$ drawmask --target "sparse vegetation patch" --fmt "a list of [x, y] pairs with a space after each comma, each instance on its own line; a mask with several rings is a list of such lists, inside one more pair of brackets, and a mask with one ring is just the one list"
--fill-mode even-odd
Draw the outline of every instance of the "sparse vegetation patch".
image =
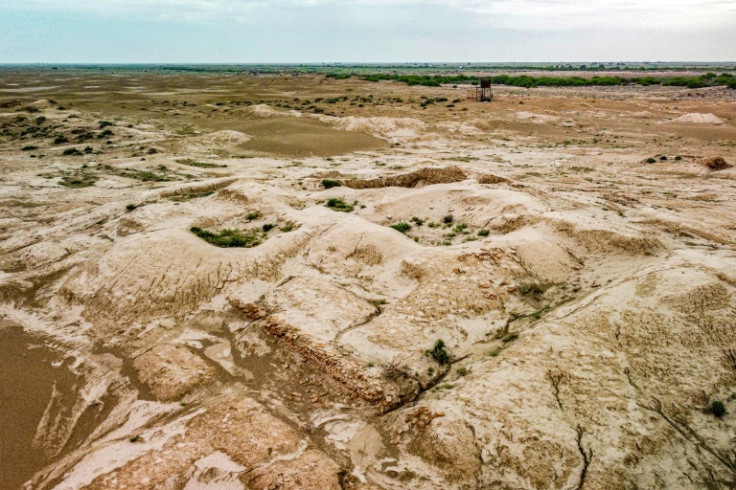
[[451, 358], [450, 354], [446, 351], [445, 343], [442, 339], [438, 339], [433, 347], [428, 353], [433, 359], [441, 365], [447, 364], [450, 362]]
[[227, 248], [240, 247], [249, 248], [257, 246], [261, 244], [264, 234], [254, 230], [247, 230], [243, 231], [232, 229], [223, 229], [218, 232], [213, 232], [197, 227], [191, 227], [190, 231], [200, 238], [213, 245], [223, 248]]
[[336, 198], [332, 198], [327, 201], [325, 206], [335, 211], [342, 212], [351, 212], [354, 210], [354, 206], [346, 203], [340, 199]]

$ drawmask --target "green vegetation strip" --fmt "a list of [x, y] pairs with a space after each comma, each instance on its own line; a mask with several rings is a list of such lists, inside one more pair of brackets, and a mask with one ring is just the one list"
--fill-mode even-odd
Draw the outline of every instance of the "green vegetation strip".
[[[732, 89], [736, 89], [736, 75], [729, 73], [721, 73], [720, 75], [710, 72], [699, 76], [668, 76], [658, 77], [652, 76], [636, 77], [614, 76], [602, 76], [582, 77], [578, 76], [562, 77], [519, 75], [511, 75], [503, 74], [490, 77], [493, 84], [528, 88], [543, 87], [607, 86], [637, 85], [644, 86], [654, 85], [671, 86], [679, 86], [691, 88], [700, 88], [712, 86], [726, 86]], [[369, 74], [355, 74], [364, 80], [377, 82], [384, 80], [389, 80], [402, 82], [408, 85], [417, 85], [438, 87], [444, 84], [471, 84], [476, 85], [480, 82], [478, 75], [438, 75], [387, 73], [371, 73]], [[340, 79], [354, 76], [343, 73], [328, 73], [325, 77]]]

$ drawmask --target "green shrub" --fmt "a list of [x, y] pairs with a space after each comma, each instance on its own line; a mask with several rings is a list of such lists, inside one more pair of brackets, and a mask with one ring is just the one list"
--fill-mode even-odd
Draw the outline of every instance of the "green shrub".
[[511, 342], [515, 340], [519, 337], [519, 333], [517, 332], [508, 332], [508, 333], [504, 335], [501, 339], [503, 343], [507, 343]]
[[401, 222], [391, 225], [390, 226], [390, 227], [402, 233], [406, 233], [407, 231], [411, 229], [411, 225], [405, 222]]
[[726, 409], [724, 403], [721, 401], [716, 400], [711, 402], [710, 410], [713, 415], [719, 418], [723, 417], [726, 413]]
[[653, 158], [648, 158], [646, 161], [646, 163], [652, 164], [656, 162], [657, 161]]
[[256, 211], [252, 211], [254, 212], [250, 212], [246, 215], [246, 219], [250, 220], [254, 220], [260, 217], [260, 212]]
[[433, 350], [429, 351], [429, 355], [437, 362], [441, 365], [446, 364], [450, 362], [450, 355], [446, 350], [444, 341], [442, 339], [438, 339], [435, 343]]
[[74, 173], [75, 174], [65, 176], [60, 179], [59, 184], [65, 187], [72, 188], [80, 188], [93, 186], [97, 179], [94, 175], [83, 171], [79, 171]]
[[335, 180], [328, 179], [324, 179], [323, 181], [322, 179], [322, 186], [328, 189], [335, 187], [339, 187], [342, 185], [339, 181]]
[[37, 150], [38, 148], [37, 146], [33, 145], [26, 145], [21, 148], [21, 151], [30, 151]]
[[83, 154], [78, 150], [79, 149], [74, 148], [69, 148], [64, 150], [62, 154], [65, 156], [79, 156]]
[[265, 224], [263, 225], [262, 226], [262, 231], [264, 232], [268, 232], [277, 226], [274, 224]]
[[137, 207], [137, 205], [131, 203], [126, 206], [126, 210], [128, 211], [132, 211], [136, 209]]
[[497, 357], [503, 350], [503, 348], [501, 347], [495, 347], [495, 348], [490, 350], [489, 353], [489, 355], [493, 357]]
[[484, 237], [489, 236], [490, 232], [490, 230], [486, 229], [482, 229], [478, 231], [478, 235], [482, 237]]
[[280, 228], [280, 231], [285, 232], [290, 232], [294, 229], [293, 225], [289, 224], [286, 225]]
[[457, 374], [462, 377], [466, 376], [468, 373], [468, 371], [466, 367], [461, 367], [456, 370]]
[[[121, 177], [133, 179], [145, 182], [163, 182], [170, 181], [173, 179], [165, 173], [158, 173], [148, 170], [125, 169], [121, 169], [114, 172], [114, 174]], [[163, 171], [159, 166], [159, 170]]]
[[205, 162], [199, 162], [188, 158], [186, 159], [178, 159], [174, 162], [181, 164], [201, 168], [226, 168], [228, 165], [223, 165]]
[[451, 215], [447, 215], [443, 217], [443, 223], [448, 224], [449, 224], [453, 223], [454, 219], [455, 218]]
[[200, 238], [213, 245], [224, 248], [238, 247], [251, 248], [260, 245], [261, 241], [258, 233], [252, 230], [248, 231], [241, 231], [230, 229], [222, 229], [219, 233], [215, 233], [196, 227], [191, 227], [190, 231]]
[[519, 287], [519, 292], [524, 295], [541, 295], [547, 290], [549, 286], [545, 284], [541, 283], [531, 282], [526, 283], [522, 283]]
[[353, 206], [344, 202], [340, 199], [332, 198], [327, 201], [326, 206], [327, 207], [335, 211], [342, 212], [351, 212], [355, 209]]
[[68, 141], [68, 140], [65, 136], [61, 135], [57, 136], [56, 136], [54, 140], [54, 144], [60, 144], [67, 143]]

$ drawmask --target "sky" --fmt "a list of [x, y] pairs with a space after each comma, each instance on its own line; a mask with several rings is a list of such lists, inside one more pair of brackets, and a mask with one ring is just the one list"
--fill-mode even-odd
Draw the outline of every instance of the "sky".
[[655, 61], [736, 61], [736, 0], [361, 0], [347, 1], [325, 0], [0, 0], [0, 63], [269, 63], [454, 61], [458, 62]]

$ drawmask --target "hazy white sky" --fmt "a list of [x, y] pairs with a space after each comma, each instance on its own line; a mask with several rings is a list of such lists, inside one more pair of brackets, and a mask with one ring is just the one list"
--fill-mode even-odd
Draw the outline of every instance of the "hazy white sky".
[[386, 61], [634, 61], [647, 60], [736, 61], [736, 0], [652, 0], [648, 1], [612, 0], [255, 0], [0, 0], [0, 63], [27, 62], [273, 62]]

